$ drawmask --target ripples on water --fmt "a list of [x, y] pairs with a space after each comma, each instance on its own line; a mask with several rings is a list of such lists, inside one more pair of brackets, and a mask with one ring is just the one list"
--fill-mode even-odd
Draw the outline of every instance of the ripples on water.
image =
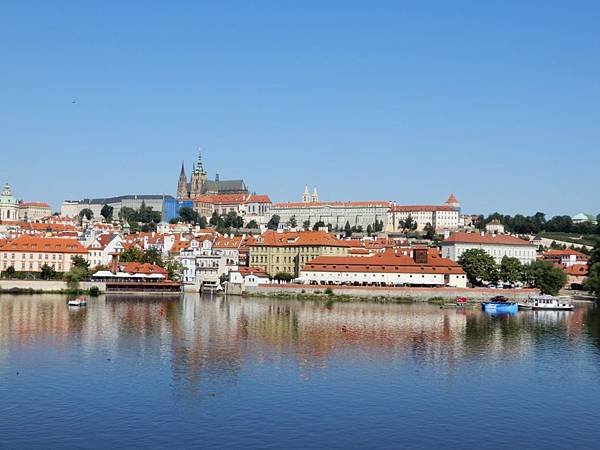
[[182, 300], [119, 298], [92, 300], [86, 309], [68, 309], [63, 297], [45, 296], [0, 296], [0, 448], [491, 448], [597, 448], [600, 437], [595, 414], [600, 402], [600, 314], [593, 305], [581, 305], [573, 312], [522, 312], [515, 316], [490, 317], [477, 310], [442, 310], [432, 305], [324, 304], [270, 299], [210, 299], [191, 296]]

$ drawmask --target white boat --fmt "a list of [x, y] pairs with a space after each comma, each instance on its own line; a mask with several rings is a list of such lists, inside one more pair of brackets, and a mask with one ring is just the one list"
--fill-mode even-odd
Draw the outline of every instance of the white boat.
[[87, 305], [87, 301], [86, 298], [82, 297], [79, 298], [71, 300], [68, 301], [68, 306], [81, 307], [85, 306]]
[[531, 297], [525, 302], [518, 304], [522, 308], [537, 310], [547, 310], [570, 311], [574, 309], [574, 305], [557, 297], [549, 295], [542, 295], [538, 296]]

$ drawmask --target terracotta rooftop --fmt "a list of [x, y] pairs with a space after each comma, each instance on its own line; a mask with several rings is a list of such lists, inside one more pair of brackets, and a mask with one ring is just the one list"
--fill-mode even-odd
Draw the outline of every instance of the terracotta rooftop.
[[484, 234], [478, 233], [456, 232], [451, 235], [451, 236], [444, 240], [442, 244], [464, 243], [492, 245], [511, 245], [532, 246], [530, 242], [516, 237], [508, 235]]
[[87, 254], [88, 250], [80, 243], [76, 239], [62, 238], [41, 237], [35, 236], [23, 235], [7, 243], [0, 247], [0, 251], [10, 252], [55, 253], [82, 254]]

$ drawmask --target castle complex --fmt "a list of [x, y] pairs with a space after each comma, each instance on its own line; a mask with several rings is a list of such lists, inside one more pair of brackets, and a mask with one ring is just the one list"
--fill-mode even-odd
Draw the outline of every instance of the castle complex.
[[247, 193], [248, 190], [243, 180], [219, 180], [218, 173], [215, 177], [215, 180], [209, 180], [207, 173], [204, 168], [201, 157], [201, 153], [199, 153], [197, 163], [194, 164], [189, 182], [185, 172], [184, 162], [182, 164], [178, 182], [177, 193], [178, 200], [192, 200], [201, 195], [208, 194], [230, 194]]

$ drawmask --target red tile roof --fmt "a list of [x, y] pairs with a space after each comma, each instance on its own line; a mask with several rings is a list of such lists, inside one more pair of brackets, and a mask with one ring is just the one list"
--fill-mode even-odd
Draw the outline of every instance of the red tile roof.
[[340, 201], [333, 201], [331, 202], [297, 202], [277, 203], [272, 206], [275, 208], [299, 208], [306, 207], [304, 208], [317, 207], [324, 207], [328, 206], [333, 207], [386, 207], [390, 206], [390, 201], [346, 201], [348, 202]]
[[390, 212], [418, 212], [423, 211], [427, 212], [440, 211], [456, 211], [455, 209], [449, 206], [445, 205], [395, 205], [390, 208]]
[[529, 246], [533, 247], [530, 242], [513, 236], [508, 235], [486, 234], [461, 232], [454, 232], [451, 236], [444, 240], [442, 244], [465, 243], [475, 244], [496, 245], [512, 245]]
[[74, 239], [42, 237], [23, 235], [0, 247], [0, 251], [14, 252], [49, 253], [86, 254], [89, 252], [81, 243]]
[[166, 276], [169, 272], [167, 270], [159, 266], [148, 263], [129, 262], [120, 264], [122, 271], [132, 274], [140, 273], [143, 274], [151, 274], [156, 273], [161, 274]]
[[385, 252], [363, 257], [339, 256], [320, 256], [305, 265], [303, 271], [338, 272], [365, 272], [388, 273], [397, 273], [458, 274], [456, 275], [465, 274], [464, 270], [456, 262], [434, 255], [428, 254], [427, 263], [423, 264], [417, 264], [414, 259], [406, 255], [398, 254], [392, 249], [389, 249]]
[[575, 264], [571, 266], [563, 269], [564, 271], [567, 275], [576, 276], [587, 276], [589, 273], [589, 265], [587, 264]]
[[268, 231], [258, 238], [256, 245], [286, 247], [318, 246], [339, 247], [350, 247], [349, 242], [337, 239], [334, 235], [323, 231], [280, 232], [272, 231]]

